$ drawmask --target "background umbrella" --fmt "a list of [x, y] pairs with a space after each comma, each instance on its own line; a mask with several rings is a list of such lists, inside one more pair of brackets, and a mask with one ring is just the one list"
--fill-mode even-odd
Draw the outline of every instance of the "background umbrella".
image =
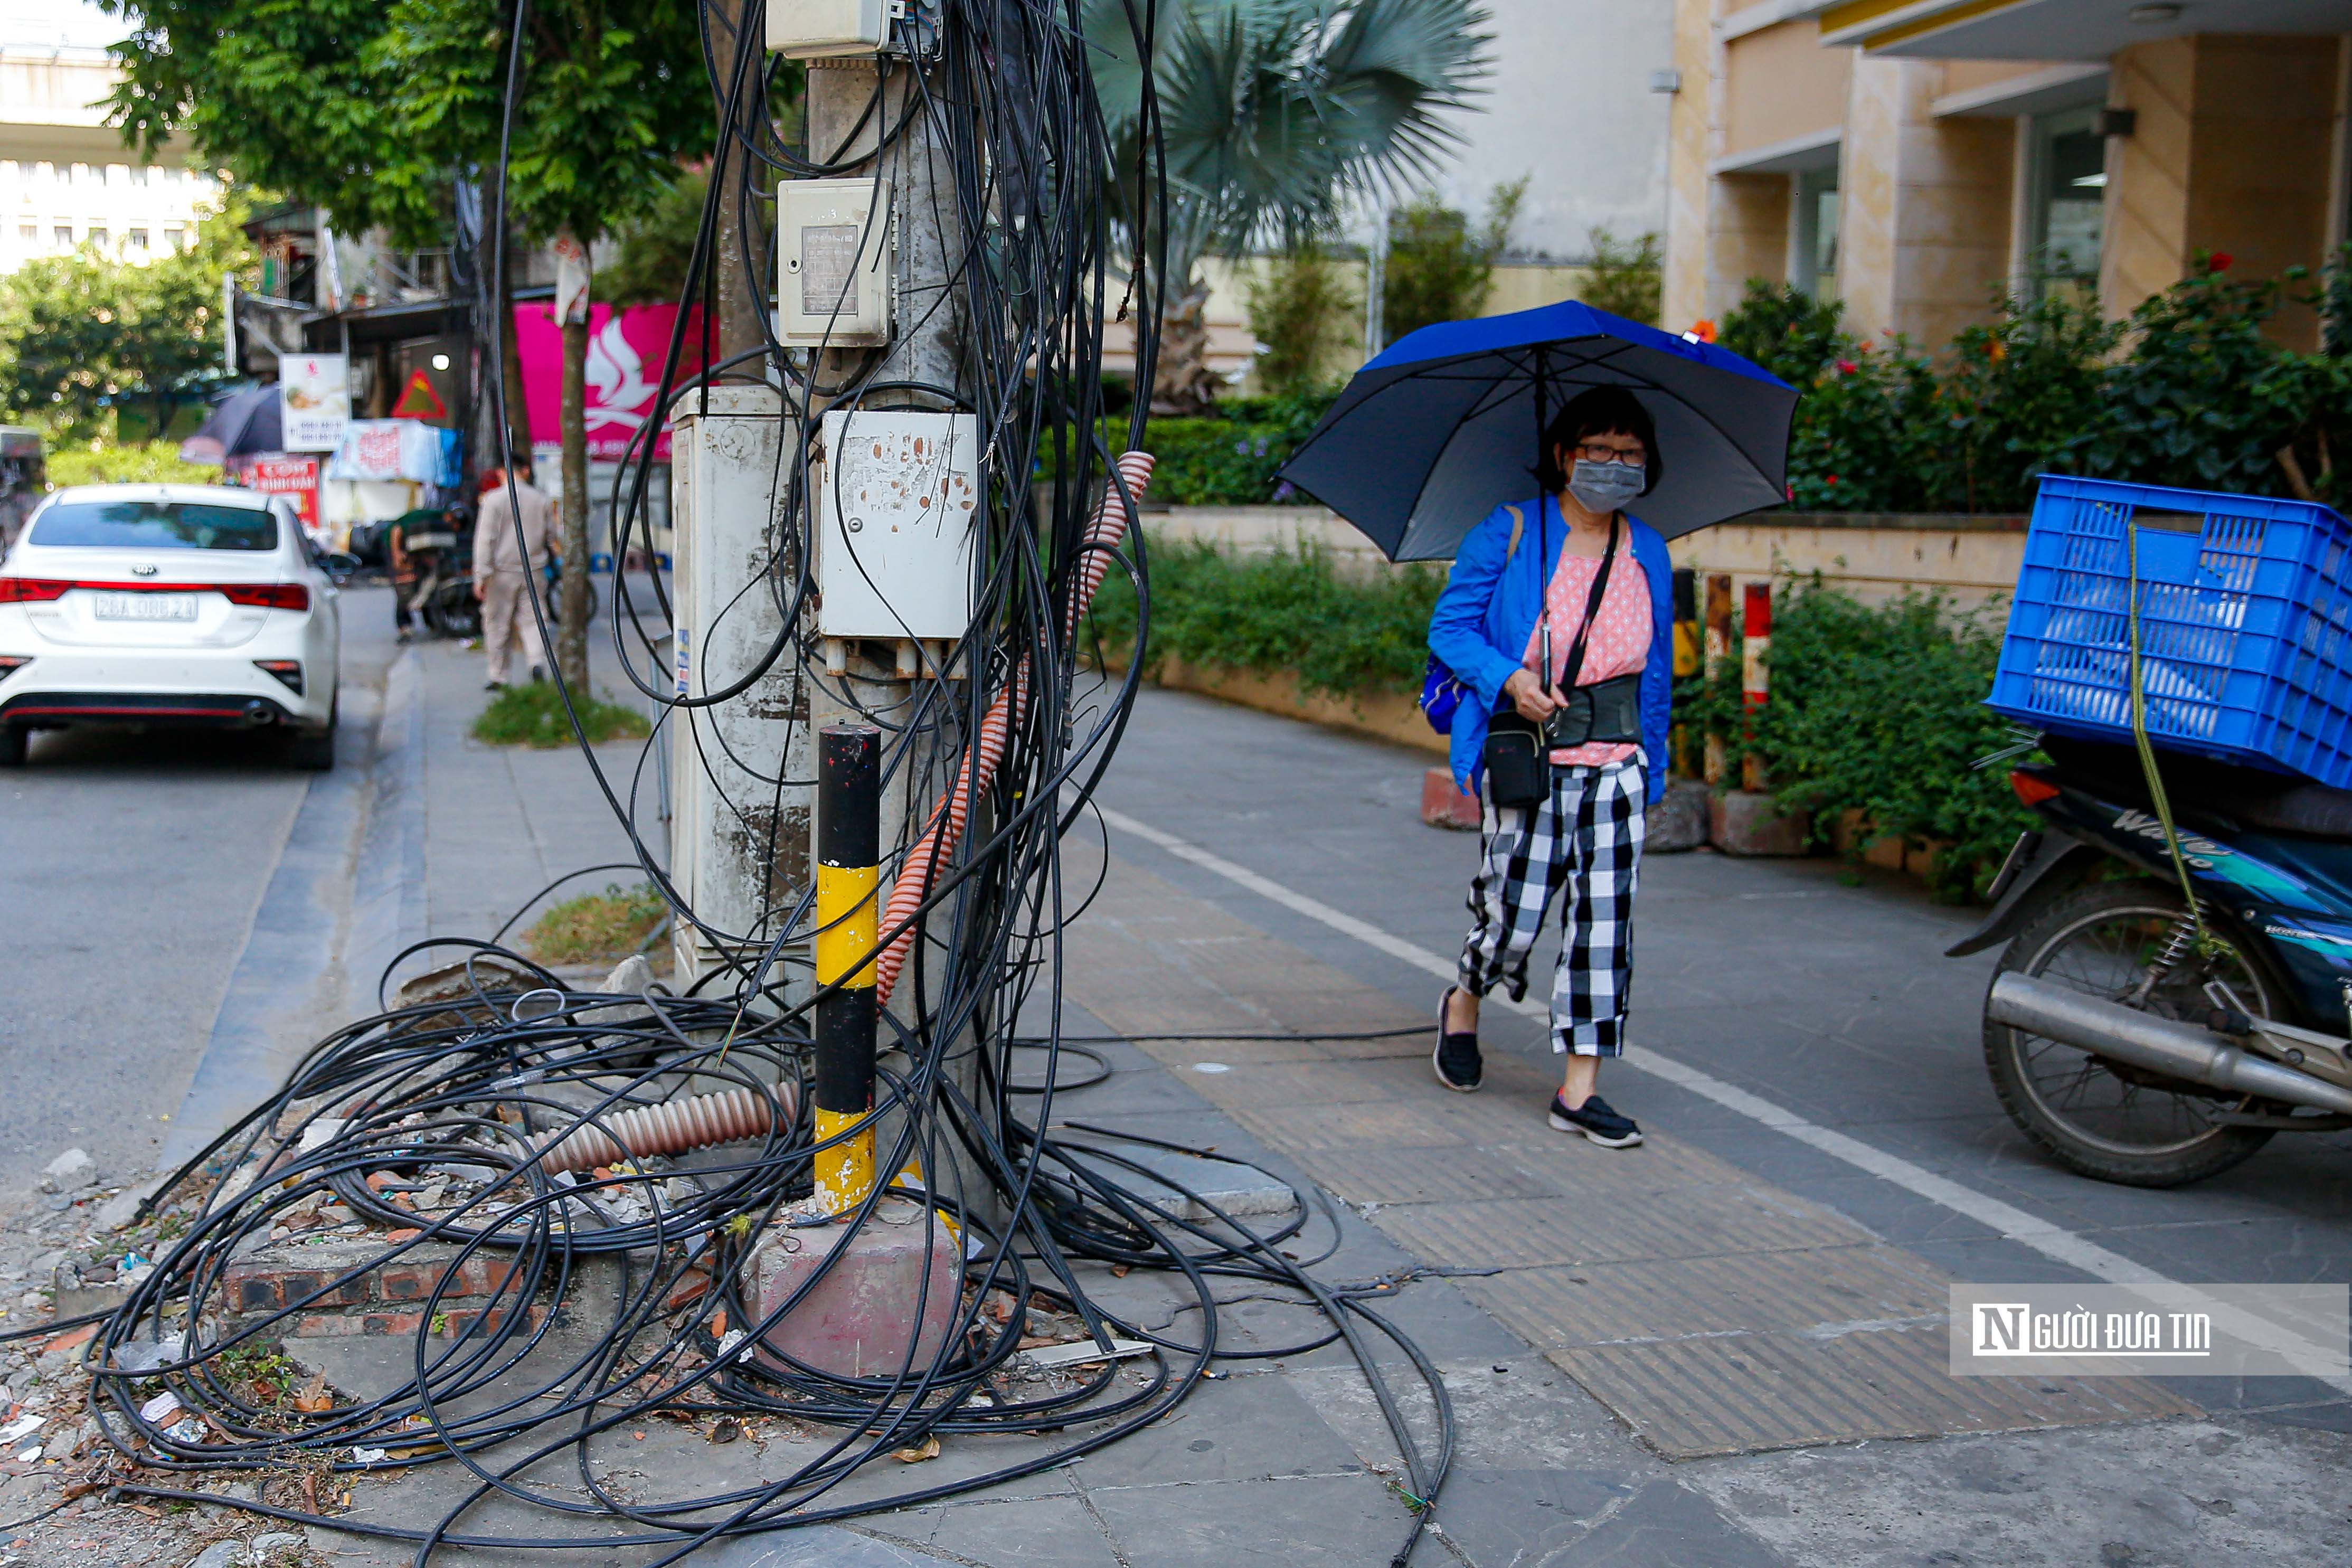
[[1654, 418], [1665, 472], [1657, 489], [1628, 509], [1668, 537], [1785, 501], [1786, 442], [1798, 392], [1735, 353], [1570, 302], [1496, 317], [1441, 323], [1412, 332], [1363, 367], [1279, 474], [1349, 521], [1394, 560], [1452, 559], [1465, 534], [1497, 505], [1531, 497], [1539, 429], [1568, 399], [1590, 385], [1616, 384], [1632, 390]]
[[200, 429], [182, 442], [179, 452], [184, 462], [221, 466], [229, 457], [282, 450], [282, 430], [278, 385], [273, 384], [247, 388], [234, 394], [217, 405]]

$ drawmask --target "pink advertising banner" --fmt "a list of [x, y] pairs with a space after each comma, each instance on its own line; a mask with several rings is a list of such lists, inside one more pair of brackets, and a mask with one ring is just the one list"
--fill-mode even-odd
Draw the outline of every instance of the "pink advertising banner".
[[[658, 417], [655, 399], [678, 309], [672, 304], [620, 308], [598, 304], [591, 306], [585, 375], [586, 433], [589, 454], [593, 460], [619, 460], [646, 421]], [[515, 308], [518, 346], [530, 437], [533, 446], [558, 444], [562, 340], [550, 303], [528, 303]], [[681, 378], [701, 365], [698, 307], [688, 315], [688, 333], [677, 373]], [[668, 460], [671, 435], [666, 426], [656, 437], [655, 460]]]

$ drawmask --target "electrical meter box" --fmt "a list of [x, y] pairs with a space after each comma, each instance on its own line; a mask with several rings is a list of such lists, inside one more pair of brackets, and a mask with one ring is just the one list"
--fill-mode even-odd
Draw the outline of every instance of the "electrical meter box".
[[893, 7], [890, 0], [768, 0], [766, 14], [766, 45], [769, 50], [789, 58], [804, 59], [877, 54], [885, 43]]
[[887, 180], [856, 179], [787, 181], [779, 185], [779, 337], [787, 346], [846, 347], [887, 345], [891, 328], [893, 281], [890, 188]]
[[973, 415], [894, 410], [828, 411], [822, 424], [823, 452], [812, 473], [817, 518], [818, 635], [839, 638], [943, 639], [962, 637], [973, 616], [973, 550], [982, 514], [977, 420]]

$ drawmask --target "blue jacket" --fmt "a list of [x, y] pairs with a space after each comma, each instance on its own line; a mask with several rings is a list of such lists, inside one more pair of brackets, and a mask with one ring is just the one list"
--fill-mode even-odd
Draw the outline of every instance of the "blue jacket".
[[[1475, 791], [1483, 778], [1483, 751], [1491, 715], [1500, 707], [1502, 685], [1523, 662], [1569, 528], [1553, 497], [1516, 503], [1524, 523], [1517, 551], [1510, 551], [1514, 525], [1509, 507], [1498, 507], [1469, 533], [1459, 551], [1433, 614], [1428, 638], [1431, 651], [1472, 689], [1452, 721], [1450, 752], [1451, 772], [1465, 789]], [[1652, 528], [1628, 514], [1633, 559], [1643, 568], [1652, 598], [1653, 638], [1640, 684], [1643, 744], [1652, 769], [1663, 768], [1666, 760], [1673, 666], [1673, 568], [1664, 540]]]

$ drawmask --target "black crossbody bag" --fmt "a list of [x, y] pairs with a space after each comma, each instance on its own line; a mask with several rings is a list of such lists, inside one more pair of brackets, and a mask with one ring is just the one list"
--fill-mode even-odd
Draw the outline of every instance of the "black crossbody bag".
[[[1593, 580], [1582, 620], [1567, 665], [1569, 687], [1559, 709], [1540, 726], [1508, 708], [1492, 717], [1484, 755], [1489, 800], [1497, 806], [1528, 806], [1540, 802], [1549, 791], [1551, 752], [1593, 742], [1622, 742], [1640, 740], [1639, 673], [1630, 674], [1586, 686], [1578, 685], [1591, 629], [1606, 591], [1622, 531], [1622, 516], [1612, 519], [1611, 541]], [[1541, 658], [1547, 693], [1552, 690], [1548, 610], [1542, 622]]]

